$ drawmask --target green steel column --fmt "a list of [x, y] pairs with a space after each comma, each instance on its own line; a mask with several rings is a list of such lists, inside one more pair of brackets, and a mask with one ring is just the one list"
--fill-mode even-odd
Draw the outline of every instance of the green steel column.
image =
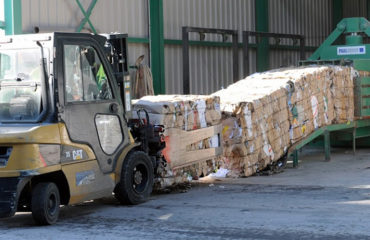
[[356, 127], [354, 127], [353, 130], [352, 141], [353, 155], [357, 154], [356, 153]]
[[332, 14], [333, 20], [332, 18], [333, 24], [332, 29], [335, 29], [338, 23], [342, 20], [343, 16], [343, 0], [332, 0], [333, 16]]
[[5, 35], [21, 34], [22, 32], [22, 15], [21, 4], [21, 0], [4, 0], [4, 6], [5, 26]]
[[[268, 20], [268, 5], [269, 7], [268, 1], [270, 0], [255, 0], [255, 15], [256, 27], [256, 31], [261, 32], [267, 32], [269, 31]], [[269, 42], [268, 38], [261, 38], [259, 42], [257, 42], [257, 72], [260, 72], [265, 71], [269, 69]]]
[[331, 148], [330, 139], [330, 132], [327, 130], [325, 130], [324, 133], [324, 145], [325, 155], [325, 159], [326, 161], [330, 161], [331, 158], [330, 153], [330, 146]]
[[149, 36], [150, 34], [150, 64], [153, 76], [153, 82], [155, 94], [165, 94], [165, 79], [164, 56], [164, 47], [163, 24], [163, 0], [149, 0], [149, 13], [150, 31]]
[[296, 148], [293, 152], [293, 165], [294, 169], [296, 167], [298, 167], [299, 160], [298, 157], [298, 151]]

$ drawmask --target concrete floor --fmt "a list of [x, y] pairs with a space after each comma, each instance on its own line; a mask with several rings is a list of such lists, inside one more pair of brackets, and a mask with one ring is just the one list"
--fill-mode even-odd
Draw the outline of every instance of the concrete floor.
[[12, 218], [0, 220], [0, 239], [82, 239], [370, 239], [370, 149], [359, 150], [354, 158], [350, 150], [337, 149], [332, 151], [332, 160], [328, 162], [323, 161], [324, 157], [322, 150], [307, 150], [303, 152], [298, 169], [286, 168], [283, 173], [270, 176], [263, 176], [238, 179], [229, 179], [196, 185], [186, 193], [177, 193], [153, 195], [147, 203], [132, 207], [121, 206], [112, 198], [100, 200], [63, 208], [61, 212], [60, 221], [54, 226], [42, 227], [34, 226], [30, 213], [19, 214]]

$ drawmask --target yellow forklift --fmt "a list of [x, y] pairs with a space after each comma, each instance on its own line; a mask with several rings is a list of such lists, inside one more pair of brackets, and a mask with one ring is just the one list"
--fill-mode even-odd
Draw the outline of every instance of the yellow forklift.
[[4, 37], [0, 41], [0, 217], [11, 217], [18, 211], [31, 211], [35, 222], [42, 225], [54, 224], [58, 220], [60, 205], [76, 204], [88, 200], [114, 195], [122, 204], [138, 204], [147, 200], [152, 191], [155, 170], [159, 162], [163, 160], [161, 152], [165, 145], [162, 139], [163, 127], [149, 125], [149, 119], [131, 119], [130, 81], [128, 73], [126, 34], [97, 35], [78, 33], [50, 33], [21, 35]]

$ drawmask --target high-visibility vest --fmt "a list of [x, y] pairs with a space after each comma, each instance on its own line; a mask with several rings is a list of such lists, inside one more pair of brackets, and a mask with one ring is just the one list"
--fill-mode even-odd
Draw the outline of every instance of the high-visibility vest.
[[107, 78], [102, 64], [101, 64], [98, 71], [96, 75], [97, 83], [99, 90], [101, 90], [103, 84], [106, 82]]

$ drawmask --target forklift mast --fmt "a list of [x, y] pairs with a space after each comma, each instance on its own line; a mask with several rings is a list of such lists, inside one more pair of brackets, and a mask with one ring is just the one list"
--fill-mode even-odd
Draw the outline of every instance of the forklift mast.
[[127, 42], [128, 34], [115, 33], [111, 34], [100, 34], [107, 39], [104, 47], [109, 61], [110, 62], [115, 76], [119, 87], [119, 91], [121, 95], [122, 102], [124, 105], [125, 111], [125, 115], [126, 119], [130, 119], [132, 117], [131, 96], [131, 81], [129, 72], [128, 59], [128, 51]]
[[[131, 84], [129, 72], [128, 59], [127, 34], [114, 33], [112, 34], [100, 34], [107, 39], [104, 47], [109, 61], [110, 62], [119, 87], [121, 98], [125, 108], [125, 116], [134, 138], [141, 143], [140, 149], [146, 153], [151, 157], [154, 168], [157, 167], [162, 156], [161, 150], [166, 146], [163, 138], [164, 126], [160, 125], [154, 125], [150, 124], [149, 116], [145, 109], [138, 110], [137, 114], [139, 119], [132, 119], [131, 92]], [[140, 118], [143, 112], [144, 117]]]

